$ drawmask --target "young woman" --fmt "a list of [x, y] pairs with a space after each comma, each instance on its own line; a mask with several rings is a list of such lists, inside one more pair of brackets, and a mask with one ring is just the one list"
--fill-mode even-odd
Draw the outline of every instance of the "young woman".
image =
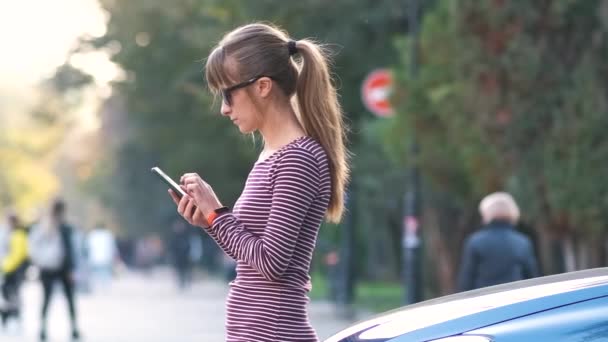
[[227, 341], [318, 341], [317, 335], [309, 322], [307, 311], [308, 292], [311, 288], [309, 270], [319, 227], [324, 217], [329, 221], [339, 222], [343, 211], [343, 195], [348, 173], [342, 114], [323, 49], [311, 40], [291, 41], [285, 32], [266, 24], [249, 24], [228, 33], [211, 53], [206, 63], [206, 78], [211, 91], [222, 96], [221, 113], [235, 124], [242, 133], [259, 132], [263, 138], [264, 148], [249, 175], [243, 192], [232, 210], [224, 207], [209, 185], [196, 173], [185, 173], [180, 180], [188, 195], [180, 200], [170, 191], [181, 215], [191, 224], [203, 227], [225, 252], [237, 261], [237, 278], [232, 282], [227, 302]]

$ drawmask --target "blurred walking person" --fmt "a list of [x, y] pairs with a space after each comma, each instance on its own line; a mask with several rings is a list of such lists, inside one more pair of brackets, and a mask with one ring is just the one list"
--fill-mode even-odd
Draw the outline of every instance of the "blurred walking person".
[[169, 243], [169, 257], [176, 274], [178, 286], [180, 290], [183, 290], [190, 286], [192, 275], [192, 262], [191, 258], [192, 248], [191, 236], [188, 225], [181, 217], [175, 219], [172, 223], [172, 232]]
[[80, 339], [80, 335], [77, 325], [77, 319], [74, 292], [75, 288], [74, 277], [74, 258], [75, 252], [73, 242], [73, 229], [65, 220], [66, 204], [61, 200], [55, 200], [52, 205], [50, 216], [32, 229], [30, 236], [30, 251], [32, 262], [40, 269], [40, 278], [43, 289], [43, 299], [41, 315], [40, 341], [47, 341], [47, 316], [49, 304], [53, 293], [54, 284], [58, 282], [62, 285], [69, 310], [72, 330], [71, 335], [74, 340]]
[[4, 223], [0, 222], [0, 259], [4, 257], [8, 252], [9, 240], [10, 231], [8, 226], [8, 222]]
[[487, 196], [480, 202], [479, 209], [484, 224], [483, 228], [470, 236], [465, 243], [458, 281], [459, 291], [465, 291], [530, 278], [538, 276], [537, 263], [532, 243], [528, 237], [522, 233], [517, 231], [515, 227], [520, 217], [520, 211], [514, 199], [510, 194], [503, 192], [496, 192]]
[[84, 230], [75, 228], [72, 232], [72, 239], [74, 252], [74, 286], [77, 293], [90, 293], [92, 289], [91, 280], [91, 272], [89, 262], [88, 235]]
[[[5, 222], [0, 222], [0, 262], [8, 254], [9, 246], [10, 234], [10, 230], [8, 220]], [[4, 282], [3, 275], [0, 271], [0, 287]], [[3, 300], [0, 291], [0, 302]], [[1, 308], [2, 303], [0, 303]]]
[[20, 320], [21, 310], [21, 306], [20, 289], [25, 277], [25, 272], [28, 265], [28, 252], [27, 233], [16, 214], [11, 212], [7, 216], [8, 228], [8, 244], [5, 255], [0, 258], [1, 262], [0, 265], [1, 269], [0, 278], [1, 289], [0, 306], [0, 314], [2, 326], [5, 327], [10, 317]]
[[88, 261], [91, 271], [93, 286], [98, 288], [107, 289], [111, 282], [113, 275], [115, 263], [118, 257], [118, 251], [115, 236], [103, 223], [99, 223], [88, 235], [87, 239]]

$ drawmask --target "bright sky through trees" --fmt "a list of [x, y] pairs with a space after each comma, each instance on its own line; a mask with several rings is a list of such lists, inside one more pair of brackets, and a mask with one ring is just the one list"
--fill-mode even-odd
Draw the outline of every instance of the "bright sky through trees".
[[8, 84], [18, 87], [36, 82], [42, 77], [51, 75], [55, 68], [64, 62], [69, 51], [75, 44], [79, 36], [86, 34], [97, 36], [105, 33], [105, 17], [95, 0], [0, 0], [0, 48], [1, 52], [0, 74], [3, 75], [0, 82], [5, 89]]

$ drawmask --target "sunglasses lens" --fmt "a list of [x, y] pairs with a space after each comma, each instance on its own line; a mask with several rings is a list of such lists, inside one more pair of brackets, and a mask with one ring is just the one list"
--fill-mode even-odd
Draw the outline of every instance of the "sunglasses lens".
[[226, 105], [231, 106], [231, 96], [230, 92], [226, 91], [222, 91], [222, 93], [223, 101]]

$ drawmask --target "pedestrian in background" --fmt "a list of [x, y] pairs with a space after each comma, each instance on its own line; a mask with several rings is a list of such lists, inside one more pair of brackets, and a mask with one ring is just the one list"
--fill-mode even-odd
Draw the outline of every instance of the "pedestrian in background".
[[232, 210], [223, 206], [211, 187], [196, 173], [187, 173], [179, 179], [187, 194], [180, 199], [170, 191], [181, 215], [191, 224], [202, 227], [237, 264], [236, 280], [232, 281], [227, 303], [227, 341], [318, 341], [318, 336], [308, 320], [307, 307], [311, 285], [309, 271], [319, 228], [324, 217], [333, 222], [340, 221], [344, 206], [344, 192], [348, 174], [342, 114], [324, 50], [310, 39], [294, 41], [284, 32], [273, 26], [262, 24], [248, 24], [227, 34], [207, 59], [206, 76], [209, 87], [223, 98], [221, 114], [229, 118], [243, 134], [261, 133], [264, 148], [249, 174], [244, 190]]
[[520, 217], [520, 211], [514, 199], [510, 194], [503, 192], [496, 192], [487, 196], [480, 202], [479, 209], [484, 225], [481, 229], [470, 236], [465, 242], [458, 282], [459, 291], [465, 291], [534, 277], [538, 276], [537, 263], [532, 243], [527, 236], [515, 229]]
[[0, 259], [4, 257], [8, 252], [9, 241], [10, 231], [8, 222], [4, 222], [0, 221]]
[[5, 327], [9, 318], [14, 318], [18, 320], [21, 318], [21, 307], [20, 288], [25, 278], [25, 274], [28, 264], [28, 239], [26, 230], [16, 213], [11, 212], [7, 215], [8, 237], [8, 244], [5, 255], [0, 258], [0, 314], [2, 326]]
[[87, 234], [87, 250], [88, 262], [91, 272], [93, 287], [107, 290], [109, 287], [113, 278], [114, 268], [119, 259], [117, 243], [113, 232], [108, 229], [103, 222], [96, 224], [94, 229]]
[[55, 283], [61, 283], [68, 305], [71, 323], [71, 335], [74, 340], [81, 338], [77, 325], [77, 315], [74, 295], [75, 285], [74, 270], [75, 266], [74, 257], [75, 253], [73, 242], [73, 227], [67, 223], [65, 218], [66, 204], [59, 199], [53, 202], [50, 215], [33, 228], [30, 234], [30, 252], [32, 261], [39, 269], [39, 275], [43, 290], [43, 299], [41, 315], [40, 341], [47, 341], [47, 314]]
[[192, 261], [191, 256], [192, 248], [191, 235], [188, 224], [180, 217], [178, 217], [172, 221], [171, 228], [171, 234], [168, 249], [170, 261], [174, 269], [179, 289], [182, 290], [188, 288], [192, 280]]

